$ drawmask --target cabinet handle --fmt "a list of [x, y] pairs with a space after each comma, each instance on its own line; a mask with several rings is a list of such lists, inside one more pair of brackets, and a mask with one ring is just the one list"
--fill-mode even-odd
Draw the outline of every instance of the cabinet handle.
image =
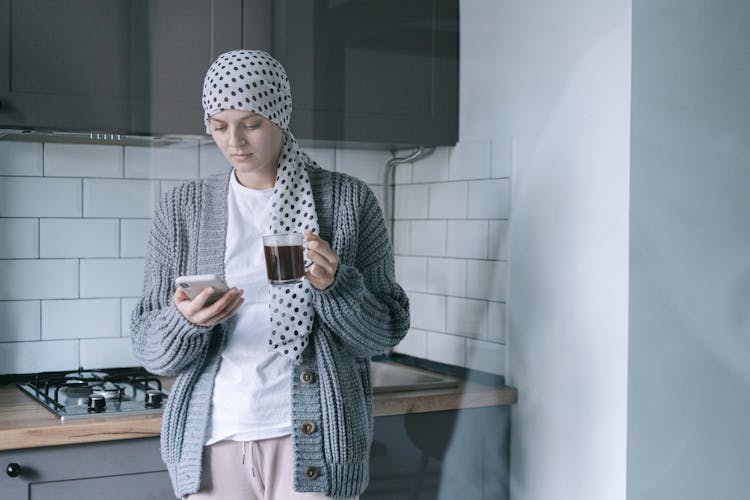
[[6, 468], [6, 472], [9, 477], [16, 477], [20, 475], [22, 469], [20, 465], [16, 463], [10, 463]]

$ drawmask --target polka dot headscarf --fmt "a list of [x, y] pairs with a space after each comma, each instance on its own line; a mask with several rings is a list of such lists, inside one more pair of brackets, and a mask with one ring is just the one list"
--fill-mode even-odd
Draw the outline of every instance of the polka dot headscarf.
[[[307, 230], [319, 234], [317, 216], [310, 183], [305, 164], [316, 164], [301, 149], [288, 127], [292, 108], [292, 102], [289, 83], [284, 67], [264, 51], [248, 50], [236, 50], [220, 55], [210, 67], [204, 80], [203, 93], [204, 120], [208, 131], [208, 118], [214, 114], [227, 109], [252, 111], [269, 119], [284, 131], [284, 139], [273, 194], [270, 201], [271, 209], [271, 223], [268, 229], [268, 234], [283, 234]], [[273, 350], [297, 364], [301, 361], [301, 355], [308, 343], [314, 317], [311, 286], [306, 279], [299, 284], [280, 286], [269, 285], [268, 298], [271, 327], [267, 342], [269, 350]], [[312, 265], [305, 249], [305, 267]]]
[[272, 121], [283, 130], [288, 130], [292, 107], [292, 100], [289, 82], [285, 71], [281, 64], [265, 52], [256, 50], [234, 50], [220, 55], [210, 67], [204, 79], [202, 100], [206, 132], [210, 133], [208, 118], [221, 110], [234, 109], [252, 111]]

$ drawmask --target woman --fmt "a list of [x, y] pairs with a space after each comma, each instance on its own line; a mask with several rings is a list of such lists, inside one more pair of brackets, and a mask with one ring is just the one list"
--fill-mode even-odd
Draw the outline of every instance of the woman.
[[[162, 457], [168, 467], [176, 495], [183, 498], [274, 499], [356, 498], [367, 486], [369, 449], [374, 432], [368, 359], [397, 344], [409, 328], [408, 299], [394, 279], [392, 253], [380, 209], [370, 188], [354, 178], [320, 169], [299, 147], [288, 127], [291, 111], [291, 94], [284, 67], [263, 51], [238, 50], [222, 54], [207, 71], [203, 91], [204, 121], [209, 132], [233, 170], [177, 187], [165, 195], [154, 215], [145, 273], [144, 294], [133, 314], [132, 337], [137, 358], [154, 374], [177, 376], [163, 414]], [[269, 286], [265, 274], [261, 235], [303, 231], [307, 241], [306, 279], [296, 286]], [[212, 290], [207, 288], [193, 300], [173, 284], [176, 276], [193, 274], [218, 274], [232, 287], [216, 303], [204, 305]]]

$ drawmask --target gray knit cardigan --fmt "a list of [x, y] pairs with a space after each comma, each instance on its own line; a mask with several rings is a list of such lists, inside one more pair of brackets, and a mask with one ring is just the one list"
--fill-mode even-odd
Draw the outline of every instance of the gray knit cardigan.
[[[398, 343], [409, 327], [408, 298], [394, 279], [393, 256], [380, 208], [369, 186], [351, 177], [307, 165], [316, 207], [321, 237], [330, 243], [341, 259], [333, 284], [324, 291], [312, 290], [316, 316], [310, 342], [299, 365], [291, 367], [292, 437], [294, 452], [294, 488], [300, 492], [315, 491], [331, 497], [349, 497], [362, 493], [369, 481], [369, 450], [373, 434], [373, 422], [369, 359]], [[132, 315], [132, 337], [135, 355], [147, 370], [158, 375], [177, 376], [164, 411], [160, 448], [178, 497], [199, 491], [203, 451], [215, 377], [227, 334], [226, 323], [211, 328], [198, 326], [187, 321], [173, 304], [174, 278], [180, 275], [215, 273], [223, 277], [227, 213], [227, 191], [230, 171], [178, 186], [164, 195], [153, 219], [145, 270], [144, 293]]]

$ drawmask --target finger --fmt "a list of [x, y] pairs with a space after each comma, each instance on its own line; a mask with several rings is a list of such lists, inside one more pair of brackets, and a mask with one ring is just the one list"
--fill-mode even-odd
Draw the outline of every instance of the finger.
[[173, 298], [176, 305], [188, 301], [189, 303], [190, 299], [182, 288], [176, 288]]
[[333, 282], [332, 278], [320, 275], [321, 272], [319, 267], [315, 265], [310, 268], [306, 274], [309, 283], [314, 287], [319, 290], [323, 290], [329, 287]]
[[232, 316], [245, 299], [241, 296], [242, 290], [232, 289], [227, 292], [215, 303], [195, 313], [193, 317], [193, 322], [206, 326], [212, 326]]
[[200, 324], [205, 323], [206, 320], [219, 314], [230, 302], [243, 293], [240, 289], [233, 288], [224, 293], [217, 301], [207, 306], [205, 304], [207, 300], [213, 293], [213, 288], [210, 287], [203, 290], [192, 301], [185, 305], [185, 311], [190, 317], [192, 321]]
[[311, 267], [309, 271], [310, 275], [317, 279], [320, 283], [325, 284], [332, 282], [333, 278], [333, 274], [329, 270], [322, 266], [316, 264]]
[[208, 316], [202, 320], [206, 325], [211, 326], [222, 322], [234, 315], [244, 301], [244, 297], [238, 296], [225, 307], [214, 313], [208, 310], [204, 313]]
[[336, 264], [329, 259], [325, 256], [317, 252], [308, 252], [308, 256], [313, 263], [326, 269], [329, 273], [333, 274], [336, 268]]

